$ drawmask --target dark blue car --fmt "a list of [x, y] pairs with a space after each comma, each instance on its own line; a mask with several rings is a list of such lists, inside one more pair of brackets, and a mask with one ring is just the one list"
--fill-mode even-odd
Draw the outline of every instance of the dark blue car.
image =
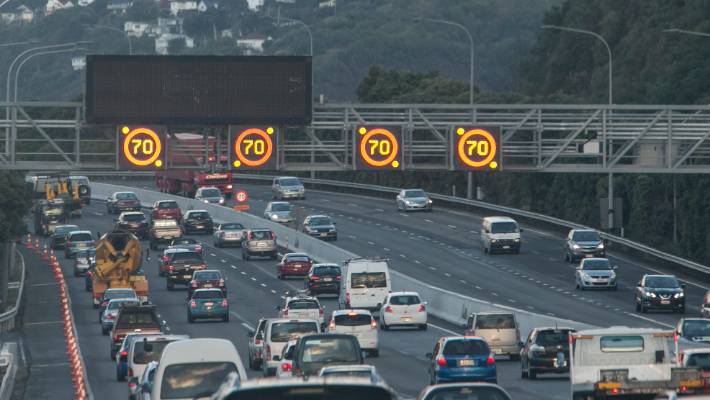
[[225, 322], [229, 322], [229, 307], [227, 298], [221, 289], [217, 288], [209, 289], [198, 289], [192, 292], [192, 297], [188, 300], [187, 309], [187, 316], [188, 322], [192, 323], [199, 318], [218, 318]]
[[497, 376], [496, 365], [494, 356], [485, 340], [479, 337], [462, 337], [443, 337], [438, 340], [432, 353], [427, 354], [430, 360], [429, 369], [430, 380], [431, 384], [436, 384], [450, 382], [482, 382], [497, 383]]

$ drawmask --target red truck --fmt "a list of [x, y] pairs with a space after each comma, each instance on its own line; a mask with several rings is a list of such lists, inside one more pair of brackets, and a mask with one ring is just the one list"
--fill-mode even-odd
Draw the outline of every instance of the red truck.
[[157, 185], [161, 192], [175, 194], [181, 194], [190, 198], [194, 198], [196, 191], [202, 187], [215, 187], [219, 189], [225, 197], [231, 196], [233, 187], [232, 180], [232, 172], [222, 172], [216, 173], [192, 171], [193, 170], [168, 170], [157, 172], [155, 176]]

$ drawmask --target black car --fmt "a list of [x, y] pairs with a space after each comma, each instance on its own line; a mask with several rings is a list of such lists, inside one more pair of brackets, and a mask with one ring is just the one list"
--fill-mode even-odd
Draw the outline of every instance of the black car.
[[186, 234], [199, 232], [203, 233], [212, 234], [214, 229], [214, 223], [208, 212], [204, 210], [191, 210], [186, 213], [182, 221], [182, 226]]
[[183, 251], [172, 253], [167, 265], [166, 278], [167, 290], [173, 290], [175, 284], [188, 285], [192, 279], [195, 271], [206, 269], [207, 266], [202, 256], [202, 253], [191, 251]]
[[141, 212], [137, 212], [122, 212], [115, 220], [115, 230], [122, 230], [130, 232], [137, 236], [140, 239], [145, 239], [148, 237], [149, 227], [149, 223], [145, 215]]
[[685, 294], [684, 292], [685, 284], [680, 284], [676, 277], [672, 275], [651, 275], [645, 274], [637, 285], [635, 294], [636, 310], [644, 313], [651, 309], [657, 309], [668, 310], [680, 313], [685, 313]]
[[556, 328], [534, 328], [530, 333], [521, 351], [521, 374], [522, 378], [536, 379], [538, 374], [547, 373], [568, 373], [570, 368], [569, 361], [569, 334], [576, 331], [570, 328]]
[[310, 295], [316, 295], [328, 293], [339, 294], [340, 290], [340, 285], [342, 276], [340, 267], [336, 264], [315, 264], [311, 267], [306, 280], [306, 288]]
[[304, 219], [302, 231], [310, 236], [326, 240], [337, 240], [337, 231], [335, 224], [329, 216], [325, 215], [310, 215]]
[[606, 258], [606, 251], [607, 241], [601, 238], [597, 231], [589, 229], [571, 229], [567, 236], [564, 249], [564, 256], [566, 261], [575, 262], [583, 258]]

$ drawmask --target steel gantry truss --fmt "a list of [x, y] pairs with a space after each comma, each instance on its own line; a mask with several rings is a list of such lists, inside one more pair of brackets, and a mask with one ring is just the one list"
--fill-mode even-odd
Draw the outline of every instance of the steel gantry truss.
[[[644, 105], [477, 105], [473, 107], [466, 105], [315, 104], [312, 125], [296, 127], [280, 127], [278, 149], [279, 169], [296, 171], [352, 170], [354, 163], [354, 142], [356, 127], [363, 124], [401, 127], [403, 134], [404, 170], [451, 170], [450, 140], [455, 127], [463, 125], [497, 126], [501, 128], [502, 171], [521, 171], [604, 173], [710, 173], [710, 106]], [[109, 170], [116, 168], [115, 127], [87, 126], [83, 120], [82, 103], [21, 102], [0, 104], [0, 168], [36, 170]], [[209, 135], [218, 135], [219, 150], [225, 158], [228, 151], [225, 129], [212, 129]]]

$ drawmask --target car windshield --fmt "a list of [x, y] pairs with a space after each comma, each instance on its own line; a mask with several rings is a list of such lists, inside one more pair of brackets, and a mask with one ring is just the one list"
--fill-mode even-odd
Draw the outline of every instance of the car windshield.
[[491, 224], [491, 233], [498, 234], [510, 233], [514, 233], [518, 232], [518, 227], [517, 223], [513, 222], [496, 222]]
[[291, 205], [288, 203], [272, 203], [271, 208], [272, 211], [290, 211], [291, 209]]
[[296, 310], [313, 309], [318, 310], [320, 307], [318, 302], [311, 300], [295, 300], [290, 302], [289, 301], [287, 308], [291, 310], [292, 309]]
[[253, 231], [251, 232], [252, 236], [251, 240], [272, 240], [272, 235], [270, 231]]
[[287, 262], [299, 262], [306, 263], [310, 262], [310, 258], [306, 255], [288, 255], [286, 259]]
[[683, 335], [687, 337], [703, 337], [710, 336], [710, 320], [685, 320], [683, 326]]
[[348, 338], [337, 337], [331, 338], [324, 337], [320, 338], [307, 340], [304, 344], [303, 349], [302, 361], [305, 363], [313, 362], [318, 363], [334, 363], [343, 362], [354, 363], [359, 361], [358, 351], [355, 345], [355, 341]]
[[137, 196], [133, 193], [117, 193], [115, 196], [117, 200], [137, 200]]
[[221, 229], [224, 230], [240, 230], [244, 229], [243, 225], [239, 223], [226, 223], [221, 225]]
[[545, 331], [540, 331], [536, 336], [535, 343], [542, 346], [553, 346], [562, 345], [566, 346], [568, 344], [568, 340], [569, 330], [547, 330]]
[[310, 225], [316, 226], [321, 225], [332, 225], [332, 220], [328, 217], [315, 217], [310, 219], [309, 224]]
[[426, 193], [422, 190], [418, 189], [414, 190], [408, 190], [404, 192], [404, 197], [407, 198], [412, 198], [427, 197]]
[[135, 342], [133, 350], [133, 362], [136, 364], [147, 364], [153, 361], [159, 361], [164, 349], [172, 340], [156, 340], [154, 341], [140, 340]]
[[174, 201], [164, 201], [158, 203], [158, 208], [161, 209], [170, 209], [179, 208], [178, 204]]
[[128, 221], [140, 221], [145, 219], [144, 215], [142, 214], [126, 214], [123, 216], [123, 220]]
[[645, 286], [651, 288], [681, 288], [676, 278], [672, 276], [654, 276], [652, 277], [647, 277], [645, 282]]
[[288, 178], [286, 179], [280, 179], [280, 181], [279, 181], [281, 186], [302, 186], [301, 181], [295, 178]]
[[137, 301], [112, 301], [108, 304], [107, 309], [112, 310], [118, 310], [121, 306], [126, 305], [139, 305], [141, 304]]
[[204, 219], [209, 218], [209, 214], [206, 212], [191, 212], [189, 218]]
[[340, 267], [336, 266], [318, 266], [313, 269], [314, 274], [319, 275], [340, 275], [341, 271]]
[[604, 259], [588, 260], [590, 259], [583, 261], [583, 270], [611, 270], [612, 267], [608, 259]]
[[365, 272], [361, 273], [351, 273], [351, 288], [383, 288], [387, 287], [387, 281], [385, 272], [368, 273]]
[[485, 386], [484, 387], [478, 386], [463, 387], [458, 386], [454, 387], [436, 387], [427, 395], [427, 400], [510, 400], [510, 397], [508, 396], [498, 388]]
[[155, 327], [160, 326], [154, 314], [150, 312], [138, 312], [132, 311], [127, 313], [119, 313], [118, 325], [123, 326], [129, 325], [128, 326], [137, 328], [140, 327]]
[[577, 231], [573, 233], [572, 239], [573, 241], [582, 242], [596, 242], [600, 241], [600, 239], [599, 234], [595, 231]]
[[420, 300], [418, 296], [412, 295], [397, 295], [391, 297], [389, 303], [392, 305], [413, 305], [420, 304]]
[[168, 365], [163, 372], [160, 397], [162, 399], [189, 399], [207, 397], [211, 396], [220, 386], [230, 373], [237, 372], [234, 362], [205, 362], [203, 363], [192, 363]]
[[352, 313], [344, 314], [337, 315], [333, 318], [335, 325], [340, 326], [355, 326], [370, 325], [372, 321], [372, 317], [368, 314]]
[[89, 233], [76, 233], [70, 235], [70, 241], [73, 242], [83, 242], [92, 241], [93, 239], [91, 234]]
[[289, 322], [273, 323], [271, 326], [271, 334], [270, 332], [271, 341], [276, 342], [288, 342], [291, 338], [295, 339], [301, 336], [318, 332], [317, 322], [297, 322]]
[[177, 221], [173, 219], [161, 219], [157, 220], [153, 220], [155, 228], [161, 229], [166, 228], [177, 228], [178, 226]]
[[491, 352], [484, 340], [470, 340], [462, 339], [460, 340], [450, 340], [445, 343], [443, 350], [443, 356], [476, 356], [487, 355]]
[[511, 329], [515, 328], [515, 321], [513, 315], [509, 314], [491, 314], [489, 315], [478, 315], [476, 318], [476, 322], [475, 329]]
[[196, 291], [193, 295], [193, 299], [223, 299], [224, 295], [222, 291], [218, 289], [216, 290], [200, 290]]
[[194, 274], [194, 279], [197, 280], [218, 280], [222, 277], [221, 276], [219, 271], [199, 271]]
[[687, 356], [687, 366], [692, 367], [698, 367], [702, 371], [710, 371], [710, 353], [694, 353], [696, 354], [691, 354]]
[[219, 189], [203, 189], [202, 192], [202, 196], [205, 197], [220, 197], [221, 195], [221, 193]]
[[135, 291], [131, 290], [123, 290], [119, 289], [117, 290], [107, 290], [104, 294], [104, 299], [109, 300], [125, 298], [136, 298], [136, 294]]
[[172, 257], [171, 262], [202, 262], [203, 260], [202, 256], [200, 253], [189, 251], [181, 252], [174, 253]]
[[179, 238], [181, 239], [177, 239], [173, 240], [171, 245], [186, 245], [197, 244], [197, 242], [195, 239], [189, 238]]
[[55, 228], [54, 234], [58, 236], [59, 235], [63, 235], [69, 232], [78, 230], [79, 228], [78, 226], [74, 225], [66, 225], [62, 226], [59, 226]]

